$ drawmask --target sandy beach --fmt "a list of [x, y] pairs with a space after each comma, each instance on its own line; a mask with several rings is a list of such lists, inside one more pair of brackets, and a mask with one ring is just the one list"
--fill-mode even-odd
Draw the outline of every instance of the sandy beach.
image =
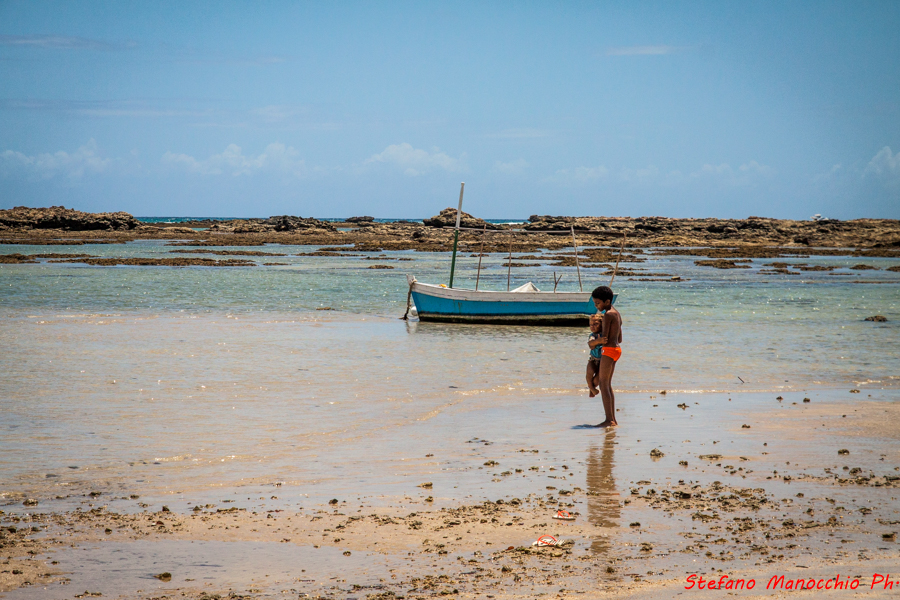
[[[859, 402], [848, 390], [789, 394], [780, 401], [772, 394], [622, 395], [621, 429], [605, 432], [583, 426], [597, 409], [581, 399], [549, 398], [524, 415], [489, 407], [475, 415], [452, 411], [430, 425], [450, 439], [417, 442], [389, 460], [385, 478], [361, 486], [346, 482], [306, 486], [290, 481], [251, 484], [219, 492], [131, 494], [125, 485], [93, 492], [83, 485], [58, 498], [19, 499], [3, 513], [3, 589], [7, 598], [69, 598], [84, 592], [117, 598], [236, 597], [416, 598], [669, 597], [684, 590], [690, 575], [757, 582], [741, 596], [770, 598], [769, 578], [859, 580], [859, 595], [880, 595], [871, 586], [873, 576], [889, 574], [900, 556], [897, 543], [900, 473], [896, 393], [874, 391]], [[507, 431], [491, 439], [466, 436], [487, 419], [503, 421]], [[531, 545], [542, 535], [553, 535], [562, 545], [538, 548]], [[571, 523], [551, 518], [562, 508], [576, 517]]]

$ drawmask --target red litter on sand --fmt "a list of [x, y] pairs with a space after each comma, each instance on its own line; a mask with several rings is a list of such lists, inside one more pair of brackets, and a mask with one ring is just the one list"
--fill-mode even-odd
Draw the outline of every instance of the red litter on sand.
[[554, 536], [550, 535], [546, 535], [539, 537], [537, 541], [533, 542], [532, 546], [555, 546], [559, 544], [559, 542]]
[[571, 514], [565, 510], [558, 510], [557, 514], [551, 518], [555, 519], [567, 521], [573, 521], [577, 518]]

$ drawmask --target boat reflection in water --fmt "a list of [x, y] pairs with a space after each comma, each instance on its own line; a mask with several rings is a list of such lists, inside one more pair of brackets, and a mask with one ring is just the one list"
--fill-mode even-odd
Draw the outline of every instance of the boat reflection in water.
[[589, 523], [598, 527], [610, 529], [607, 533], [594, 538], [591, 544], [591, 551], [597, 554], [607, 554], [611, 547], [611, 539], [605, 535], [612, 535], [621, 517], [620, 499], [613, 474], [614, 460], [615, 430], [605, 433], [603, 442], [601, 447], [591, 446], [588, 453], [586, 482], [589, 494], [587, 498], [587, 511]]

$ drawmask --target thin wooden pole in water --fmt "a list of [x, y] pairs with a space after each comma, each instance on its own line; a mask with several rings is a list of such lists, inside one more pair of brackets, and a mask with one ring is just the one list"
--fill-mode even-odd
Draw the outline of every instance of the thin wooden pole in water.
[[509, 245], [508, 268], [508, 274], [507, 291], [510, 292], [511, 269], [512, 261], [511, 255], [512, 247], [512, 232], [510, 229]]
[[609, 286], [611, 287], [615, 277], [617, 273], [617, 270], [619, 265], [619, 261], [621, 257], [627, 235], [627, 232], [623, 233], [623, 237], [616, 263], [613, 274], [610, 280]]
[[460, 191], [459, 202], [457, 212], [452, 255], [451, 268], [449, 287], [452, 288], [454, 276], [458, 240], [460, 228], [461, 214], [461, 209], [463, 201], [464, 182], [462, 182]]
[[578, 250], [577, 243], [574, 230], [574, 224], [570, 224], [571, 233], [573, 241], [573, 245], [575, 253], [575, 257], [576, 267], [578, 275], [579, 285], [579, 290], [583, 292], [582, 282], [580, 274], [580, 266], [578, 256]]
[[486, 232], [486, 225], [485, 223], [482, 234], [481, 247], [479, 252], [478, 271], [477, 269], [476, 286], [475, 291], [479, 290], [478, 289], [480, 277], [480, 272], [482, 261], [484, 245], [485, 236]]

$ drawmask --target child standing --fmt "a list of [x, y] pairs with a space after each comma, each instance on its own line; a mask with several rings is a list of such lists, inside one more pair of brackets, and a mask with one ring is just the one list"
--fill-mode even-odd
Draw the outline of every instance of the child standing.
[[600, 362], [598, 372], [598, 385], [603, 404], [606, 419], [597, 427], [613, 427], [617, 426], [615, 414], [615, 398], [611, 383], [617, 362], [621, 356], [622, 352], [620, 345], [622, 338], [622, 316], [612, 305], [614, 294], [609, 286], [601, 286], [592, 291], [592, 299], [596, 308], [602, 315], [601, 341], [602, 341]]

